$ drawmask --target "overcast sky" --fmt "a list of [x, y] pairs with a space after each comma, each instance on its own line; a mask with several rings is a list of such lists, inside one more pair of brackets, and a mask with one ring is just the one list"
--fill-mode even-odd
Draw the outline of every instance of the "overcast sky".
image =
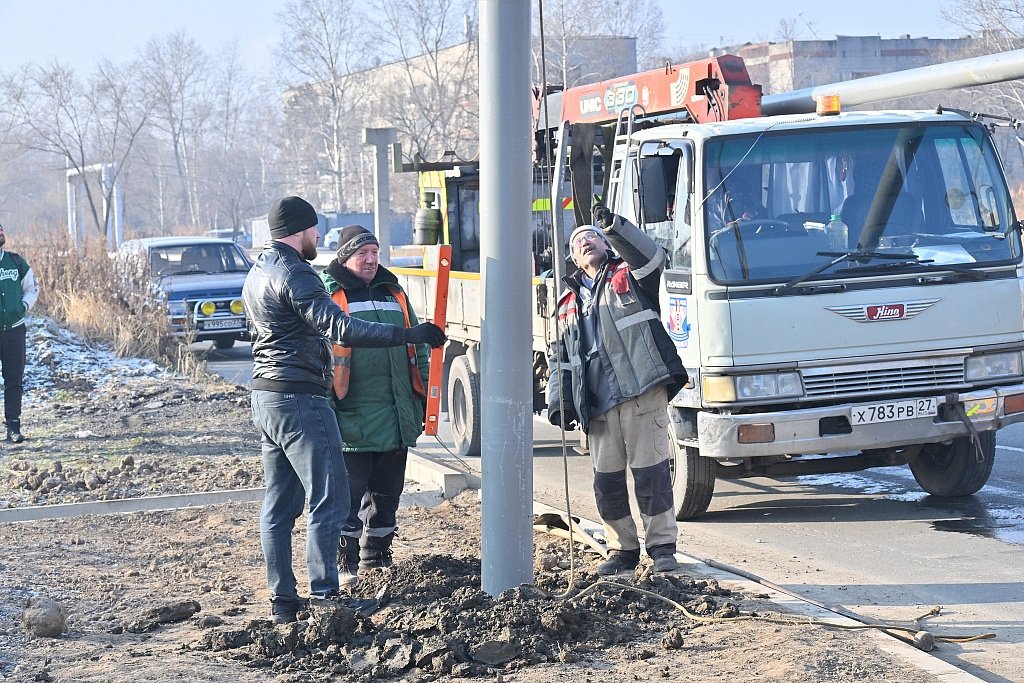
[[[98, 58], [107, 57], [118, 63], [131, 57], [152, 36], [183, 29], [208, 51], [215, 54], [227, 43], [236, 40], [243, 59], [258, 68], [270, 64], [270, 50], [279, 33], [276, 16], [286, 0], [103, 0], [97, 3], [80, 0], [0, 0], [0, 69], [6, 70], [25, 62], [48, 63], [57, 60], [70, 63], [81, 72], [89, 72]], [[861, 0], [843, 3], [803, 0], [777, 0], [757, 3], [750, 0], [715, 0], [707, 3], [688, 0], [659, 0], [666, 22], [665, 47], [702, 47], [778, 38], [780, 20], [795, 20], [798, 39], [829, 38], [837, 35], [880, 35], [887, 39], [903, 34], [933, 37], [958, 37], [962, 32], [943, 22], [939, 8], [950, 0]], [[536, 12], [536, 1], [529, 1]]]

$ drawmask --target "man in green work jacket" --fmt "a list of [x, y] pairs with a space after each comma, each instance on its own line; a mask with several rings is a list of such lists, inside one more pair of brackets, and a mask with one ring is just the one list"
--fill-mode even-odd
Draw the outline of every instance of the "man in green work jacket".
[[[396, 514], [404, 485], [408, 447], [414, 445], [424, 426], [429, 350], [425, 344], [409, 344], [404, 347], [358, 348], [334, 347], [333, 401], [343, 441], [344, 458], [348, 474], [351, 507], [341, 531], [339, 554], [339, 584], [353, 585], [360, 569], [392, 566], [391, 544], [397, 527]], [[418, 320], [394, 274], [379, 263], [379, 242], [365, 227], [354, 225], [341, 230], [337, 255], [321, 275], [334, 301], [353, 318], [405, 327], [417, 326]]]

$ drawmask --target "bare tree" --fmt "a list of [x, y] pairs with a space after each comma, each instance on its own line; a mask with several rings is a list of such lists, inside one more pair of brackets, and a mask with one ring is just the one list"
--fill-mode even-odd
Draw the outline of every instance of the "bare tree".
[[[950, 7], [942, 10], [943, 17], [952, 24], [959, 27], [974, 36], [978, 55], [1018, 49], [1024, 46], [1024, 4], [1019, 0], [955, 0]], [[1019, 81], [1009, 81], [1004, 83], [988, 86], [981, 91], [989, 94], [993, 97], [985, 104], [997, 107], [1001, 113], [1017, 118], [1024, 102], [1024, 90]]]
[[[582, 0], [549, 0], [543, 5], [545, 68], [548, 82], [561, 84], [568, 87], [623, 75], [619, 60], [608, 59], [607, 49], [610, 42], [594, 42], [594, 38], [636, 38], [636, 69], [655, 68], [663, 39], [664, 23], [660, 7], [646, 0], [609, 0], [598, 7]], [[539, 47], [534, 56], [536, 81], [540, 81], [540, 55]], [[534, 29], [539, 33], [540, 25]]]
[[264, 202], [267, 188], [265, 170], [269, 162], [268, 145], [277, 135], [277, 131], [265, 131], [252, 124], [256, 119], [266, 114], [266, 103], [273, 103], [276, 109], [281, 108], [278, 93], [265, 93], [263, 85], [247, 71], [239, 58], [236, 45], [226, 47], [216, 64], [213, 76], [213, 94], [210, 124], [210, 143], [199, 158], [204, 212], [211, 227], [231, 226], [236, 237], [246, 218], [258, 212]]
[[412, 155], [422, 159], [435, 160], [447, 151], [463, 159], [474, 158], [478, 152], [477, 118], [478, 114], [478, 51], [475, 36], [476, 2], [472, 0], [381, 0], [382, 15], [377, 23], [377, 40], [389, 53], [397, 55], [397, 61], [378, 70], [375, 80], [376, 117], [397, 129], [402, 140]]
[[[344, 183], [357, 140], [358, 127], [354, 121], [358, 95], [352, 74], [361, 68], [367, 51], [364, 43], [366, 32], [353, 0], [290, 0], [279, 16], [284, 28], [278, 58], [300, 84], [286, 93], [287, 152], [293, 159], [300, 175], [298, 182], [308, 187], [307, 193], [320, 196], [320, 204], [340, 209], [346, 205]], [[317, 191], [325, 177], [330, 181], [325, 193]]]
[[799, 32], [797, 28], [798, 18], [791, 18], [787, 19], [783, 18], [779, 20], [776, 32], [777, 39], [783, 42], [793, 41], [799, 39]]
[[654, 57], [661, 52], [664, 33], [664, 20], [660, 7], [649, 0], [606, 0], [595, 9], [593, 3], [585, 3], [596, 16], [596, 34], [628, 36], [637, 38], [637, 60], [640, 69], [644, 70], [654, 68], [661, 65], [654, 62]]
[[[83, 84], [69, 67], [57, 63], [49, 67], [27, 66], [16, 79], [8, 81], [6, 94], [21, 129], [20, 142], [26, 148], [57, 156], [81, 178], [85, 192], [87, 210], [97, 231], [104, 235], [111, 220], [112, 192], [150, 111], [140, 92], [135, 68], [117, 69], [108, 63], [101, 65], [96, 76]], [[105, 184], [88, 171], [96, 163], [109, 165], [110, 171]]]
[[198, 177], [195, 168], [197, 156], [205, 144], [206, 129], [212, 108], [209, 57], [195, 41], [180, 30], [173, 33], [152, 38], [140, 53], [141, 70], [151, 97], [156, 103], [152, 120], [154, 126], [168, 137], [174, 158], [177, 175], [175, 184], [180, 188], [183, 206], [187, 208], [187, 222], [193, 226], [199, 226], [200, 222]]

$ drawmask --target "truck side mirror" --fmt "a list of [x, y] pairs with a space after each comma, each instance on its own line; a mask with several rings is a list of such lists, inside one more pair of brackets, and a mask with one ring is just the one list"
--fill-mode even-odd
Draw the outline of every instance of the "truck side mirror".
[[666, 179], [671, 175], [665, 167], [667, 158], [663, 156], [649, 156], [640, 158], [639, 163], [639, 177], [634, 184], [635, 191], [639, 192], [638, 203], [639, 209], [638, 213], [641, 224], [666, 222], [669, 218], [669, 199]]

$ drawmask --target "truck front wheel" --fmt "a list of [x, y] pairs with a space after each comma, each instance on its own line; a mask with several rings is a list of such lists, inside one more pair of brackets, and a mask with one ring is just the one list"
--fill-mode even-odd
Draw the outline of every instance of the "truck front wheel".
[[480, 399], [479, 376], [472, 372], [468, 359], [464, 356], [458, 356], [451, 360], [448, 381], [448, 413], [455, 449], [460, 456], [478, 456], [480, 452], [481, 438]]
[[708, 510], [713, 494], [715, 485], [715, 461], [700, 456], [698, 449], [680, 444], [676, 438], [670, 433], [673, 446], [672, 471], [673, 497], [677, 521], [685, 521], [699, 516]]
[[930, 494], [943, 497], [960, 497], [972, 495], [984, 486], [992, 471], [995, 453], [995, 431], [986, 431], [979, 434], [982, 458], [980, 463], [977, 450], [969, 437], [956, 438], [949, 444], [925, 444], [918, 455], [910, 460], [909, 465], [914, 477], [924, 491]]

